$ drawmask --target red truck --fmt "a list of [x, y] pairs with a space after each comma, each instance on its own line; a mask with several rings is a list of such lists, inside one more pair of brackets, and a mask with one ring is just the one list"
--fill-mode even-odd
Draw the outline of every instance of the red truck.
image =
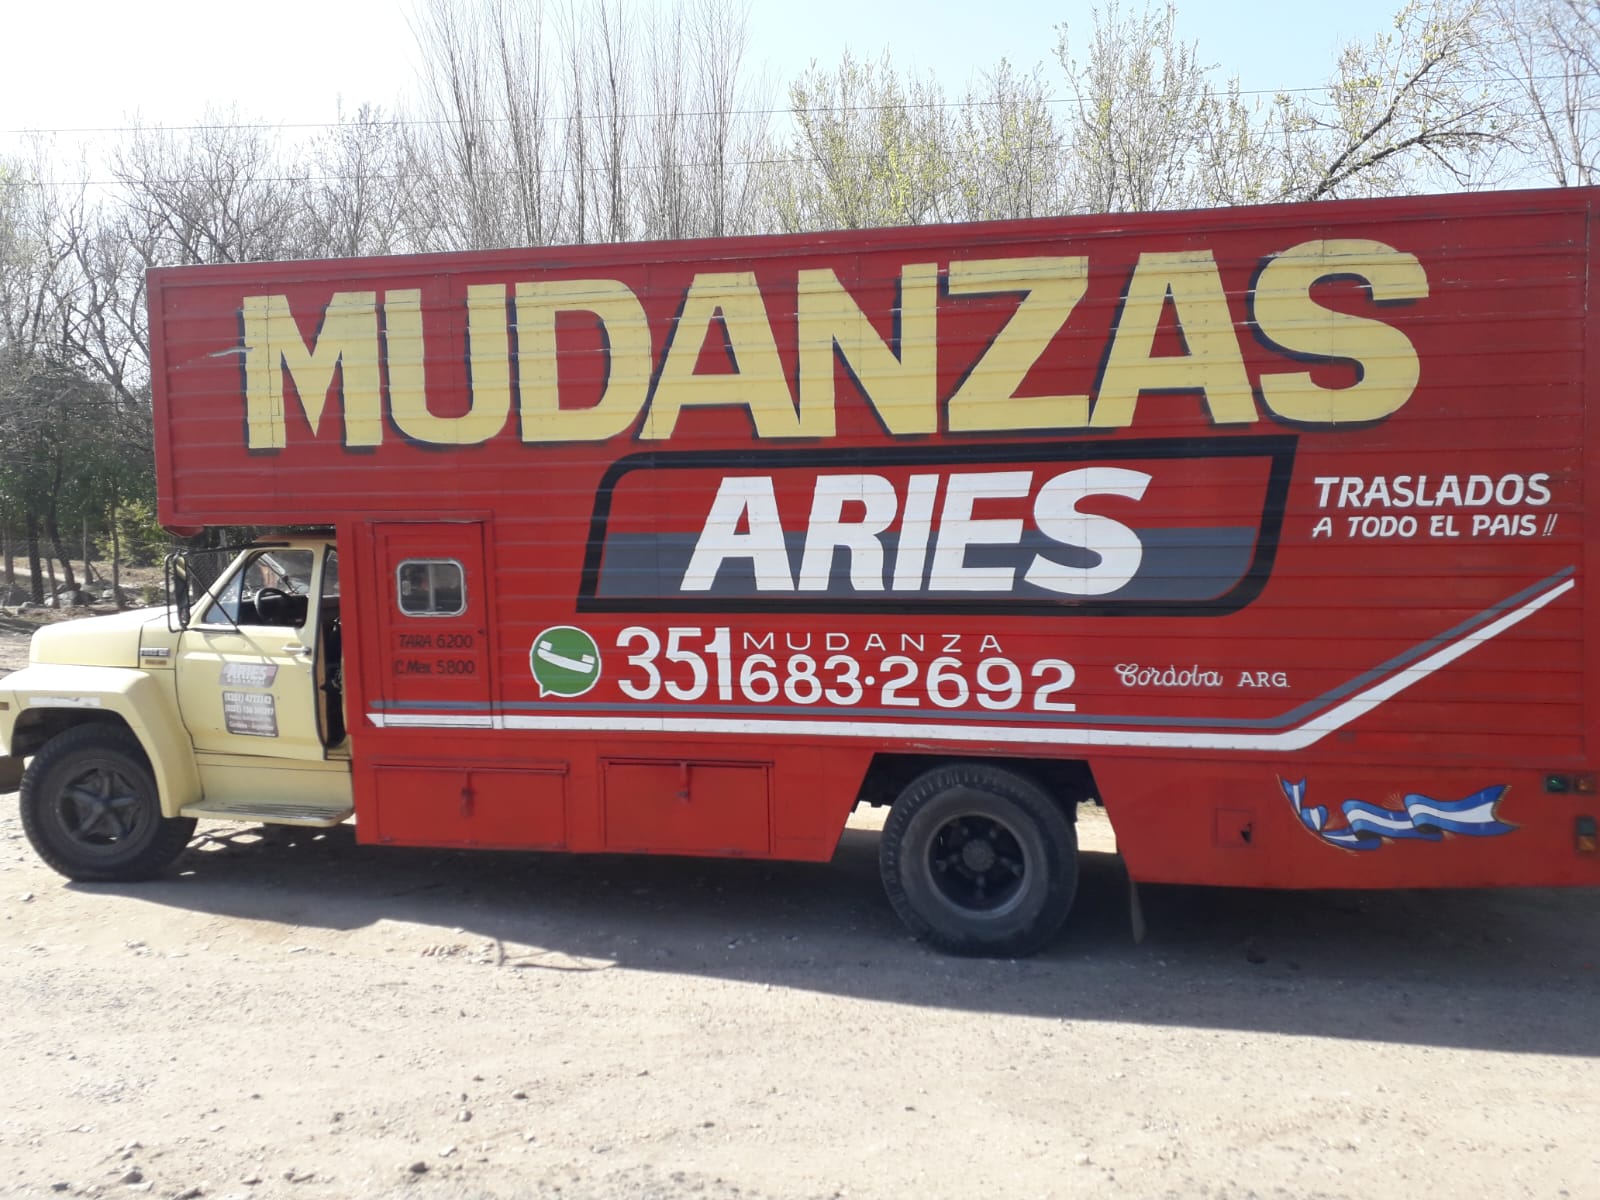
[[1598, 548], [1585, 506], [1600, 440], [1587, 421], [1600, 345], [1592, 291], [1600, 191], [1572, 189], [683, 242], [156, 270], [149, 281], [160, 514], [167, 525], [281, 528], [224, 563], [178, 558], [169, 609], [75, 623], [39, 634], [29, 667], [0, 684], [0, 728], [34, 846], [73, 878], [132, 878], [161, 870], [204, 817], [355, 827], [365, 843], [826, 860], [856, 805], [886, 805], [881, 874], [893, 907], [918, 936], [955, 953], [1027, 954], [1054, 936], [1074, 900], [1077, 808], [1103, 804], [1134, 881], [1319, 888], [1597, 884], [1597, 615], [1586, 586]]

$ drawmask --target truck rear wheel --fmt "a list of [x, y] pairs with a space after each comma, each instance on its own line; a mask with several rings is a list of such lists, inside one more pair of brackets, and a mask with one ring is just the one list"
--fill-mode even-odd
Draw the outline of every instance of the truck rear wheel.
[[31, 762], [20, 786], [20, 807], [24, 830], [37, 853], [53, 869], [72, 880], [91, 882], [140, 880], [157, 875], [185, 849], [195, 829], [195, 820], [162, 816], [157, 787], [146, 757], [135, 736], [123, 729], [101, 723], [70, 728], [45, 744]]
[[1015, 957], [1035, 953], [1057, 933], [1071, 908], [1078, 882], [1075, 828], [1067, 815], [1035, 783], [1006, 769], [985, 763], [967, 762], [937, 766], [914, 779], [895, 800], [880, 840], [880, 872], [892, 907], [918, 938], [951, 954]]

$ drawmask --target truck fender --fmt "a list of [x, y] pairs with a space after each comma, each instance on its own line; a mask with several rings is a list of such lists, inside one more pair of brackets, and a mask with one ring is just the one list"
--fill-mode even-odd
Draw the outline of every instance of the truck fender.
[[31, 718], [48, 710], [56, 730], [88, 721], [114, 719], [123, 722], [137, 738], [149, 760], [157, 784], [164, 816], [174, 817], [202, 796], [192, 746], [170, 689], [149, 673], [132, 669], [39, 664], [11, 673], [0, 684], [0, 701], [10, 700], [9, 723], [0, 727], [0, 748], [16, 756], [16, 730], [28, 726]]

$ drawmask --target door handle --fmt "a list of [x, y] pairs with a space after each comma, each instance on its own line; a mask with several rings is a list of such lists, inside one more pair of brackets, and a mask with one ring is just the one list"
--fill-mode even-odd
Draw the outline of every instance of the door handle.
[[308, 656], [312, 654], [312, 649], [303, 645], [290, 643], [282, 647], [287, 654], [298, 656]]

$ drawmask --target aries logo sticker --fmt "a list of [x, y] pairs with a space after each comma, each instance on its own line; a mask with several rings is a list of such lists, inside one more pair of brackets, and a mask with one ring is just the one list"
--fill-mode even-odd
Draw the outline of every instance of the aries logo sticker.
[[629, 456], [616, 462], [598, 489], [578, 603], [585, 611], [997, 612], [1042, 615], [1214, 615], [1242, 608], [1258, 595], [1272, 571], [1295, 452], [1293, 437], [1250, 436], [804, 452], [691, 452]]
[[247, 662], [232, 661], [223, 663], [220, 674], [220, 685], [226, 687], [267, 688], [273, 687], [278, 669], [276, 665], [271, 663]]
[[1329, 829], [1330, 813], [1326, 806], [1305, 806], [1306, 780], [1293, 783], [1280, 779], [1280, 786], [1301, 821], [1310, 832], [1331, 845], [1350, 850], [1373, 850], [1395, 840], [1441, 841], [1446, 833], [1473, 837], [1499, 836], [1513, 831], [1518, 827], [1498, 820], [1496, 808], [1507, 789], [1504, 785], [1491, 786], [1458, 801], [1441, 801], [1413, 792], [1401, 798], [1401, 808], [1393, 809], [1355, 799], [1347, 800], [1341, 806], [1343, 825]]

